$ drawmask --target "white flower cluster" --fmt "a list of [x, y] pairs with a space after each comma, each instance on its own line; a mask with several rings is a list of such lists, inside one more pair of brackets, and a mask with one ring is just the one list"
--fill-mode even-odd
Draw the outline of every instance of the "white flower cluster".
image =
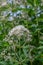
[[7, 2], [3, 2], [1, 5], [2, 7], [7, 5]]
[[8, 34], [9, 36], [10, 37], [14, 35], [18, 36], [16, 37], [20, 37], [24, 35], [25, 35], [28, 40], [31, 40], [32, 35], [31, 35], [29, 30], [22, 25], [17, 25], [19, 26], [15, 26], [14, 28], [10, 30]]

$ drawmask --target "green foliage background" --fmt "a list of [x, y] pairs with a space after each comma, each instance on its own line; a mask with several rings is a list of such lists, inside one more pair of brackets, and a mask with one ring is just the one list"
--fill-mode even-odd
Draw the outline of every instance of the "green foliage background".
[[[8, 4], [4, 6], [0, 5], [0, 65], [43, 65], [43, 0], [28, 0], [25, 2], [24, 0], [22, 1], [22, 5], [26, 6], [23, 8], [24, 7], [20, 8], [20, 4], [16, 4], [16, 6], [13, 1], [13, 0], [12, 1], [11, 3], [6, 3]], [[26, 45], [22, 47], [23, 46], [21, 44], [25, 44], [26, 41], [22, 38], [21, 40], [18, 40], [18, 42], [14, 42], [15, 46], [16, 44], [16, 48], [15, 52], [12, 48], [12, 46], [11, 44], [10, 46], [8, 41], [3, 41], [3, 40], [11, 29], [16, 26], [18, 25], [23, 25], [24, 26], [31, 31], [32, 37], [32, 41], [27, 43]], [[23, 13], [24, 14], [20, 14], [20, 13], [15, 16], [17, 17], [14, 17], [14, 12], [15, 13], [18, 11], [22, 11]], [[27, 53], [30, 53], [30, 56], [33, 58], [29, 58], [28, 56], [29, 54]], [[11, 20], [9, 19], [10, 17], [14, 19]], [[32, 49], [33, 45], [35, 48]], [[13, 14], [9, 13], [11, 11]], [[3, 13], [6, 12], [5, 14]], [[29, 8], [28, 6], [29, 4]], [[20, 42], [20, 46], [19, 45]], [[30, 51], [31, 49], [31, 53]]]

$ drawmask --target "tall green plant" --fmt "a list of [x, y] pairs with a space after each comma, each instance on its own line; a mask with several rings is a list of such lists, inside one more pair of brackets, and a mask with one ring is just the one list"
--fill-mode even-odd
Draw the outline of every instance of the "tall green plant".
[[[35, 64], [39, 65], [43, 65], [43, 3], [42, 5], [43, 1], [41, 0], [33, 0], [21, 1], [19, 4], [19, 2], [15, 4], [14, 5], [14, 0], [11, 1], [13, 2], [7, 2], [6, 4], [3, 2], [4, 3], [0, 5], [0, 65], [37, 65]], [[26, 36], [25, 35], [26, 35], [25, 32], [23, 37], [22, 35], [20, 38], [15, 35], [14, 35], [10, 37], [9, 36], [8, 34], [10, 30], [16, 26], [19, 26], [17, 25], [22, 25], [30, 31], [32, 36], [32, 40], [27, 42], [26, 40]]]

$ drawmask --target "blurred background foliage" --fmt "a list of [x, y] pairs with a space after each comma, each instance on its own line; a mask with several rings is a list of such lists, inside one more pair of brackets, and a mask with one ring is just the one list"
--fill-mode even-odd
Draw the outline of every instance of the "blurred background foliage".
[[[37, 65], [35, 64], [39, 65], [43, 65], [43, 0], [0, 0], [0, 65]], [[15, 48], [15, 52], [13, 47], [14, 45], [10, 45], [8, 41], [3, 41], [3, 39], [7, 36], [9, 31], [14, 27], [18, 25], [23, 25], [24, 26], [31, 31], [32, 37], [32, 41], [30, 42], [25, 43], [27, 42], [23, 39], [25, 38], [23, 38], [19, 40], [17, 41], [19, 42], [12, 42], [15, 44], [16, 50]], [[15, 37], [16, 39], [18, 38], [16, 37]]]

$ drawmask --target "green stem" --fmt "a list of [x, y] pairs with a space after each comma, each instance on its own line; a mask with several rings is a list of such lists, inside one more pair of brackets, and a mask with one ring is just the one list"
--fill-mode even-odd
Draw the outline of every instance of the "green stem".
[[32, 65], [32, 61], [31, 60], [31, 65]]

